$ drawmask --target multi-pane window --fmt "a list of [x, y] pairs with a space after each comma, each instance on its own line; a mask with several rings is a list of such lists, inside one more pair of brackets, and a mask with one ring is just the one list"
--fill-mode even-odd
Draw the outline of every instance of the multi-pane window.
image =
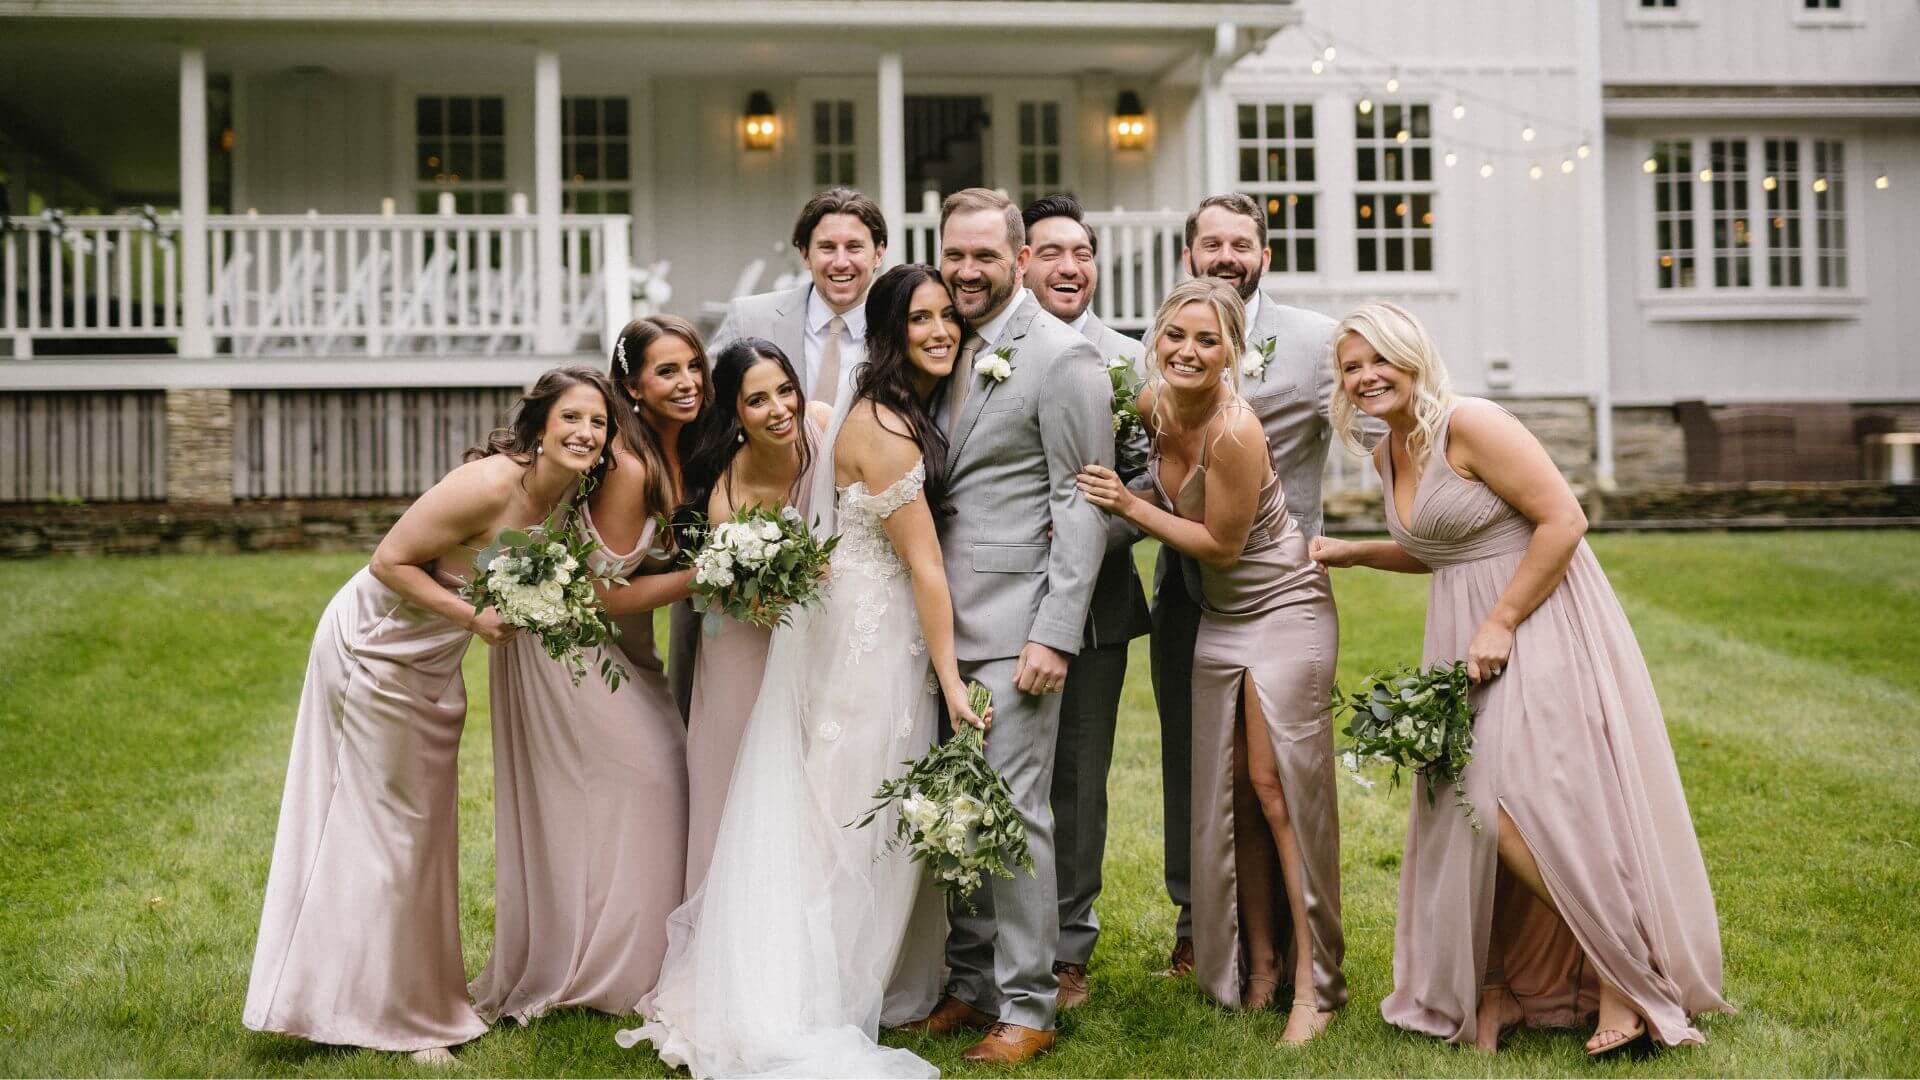
[[1752, 285], [1750, 252], [1752, 247], [1749, 221], [1747, 161], [1748, 142], [1743, 139], [1716, 139], [1709, 142], [1709, 171], [1701, 178], [1711, 185], [1714, 277], [1716, 288], [1745, 287]]
[[568, 96], [562, 102], [562, 144], [563, 206], [568, 213], [630, 213], [632, 200], [629, 113], [627, 97]]
[[1018, 108], [1019, 203], [1023, 205], [1043, 196], [1063, 190], [1060, 106], [1056, 101], [1020, 102]]
[[1847, 249], [1845, 229], [1845, 173], [1842, 142], [1819, 139], [1812, 144], [1815, 178], [1812, 184], [1819, 288], [1847, 288]]
[[1764, 148], [1765, 168], [1762, 185], [1765, 196], [1767, 216], [1768, 284], [1772, 287], [1798, 288], [1803, 285], [1800, 144], [1796, 139], [1766, 139]]
[[1690, 142], [1681, 140], [1655, 142], [1651, 159], [1654, 164], [1657, 276], [1657, 286], [1662, 289], [1695, 287], [1694, 183]]
[[813, 103], [811, 140], [813, 159], [812, 185], [822, 189], [834, 186], [855, 186], [857, 173], [857, 146], [854, 102], [850, 100], [817, 100]]
[[420, 213], [434, 213], [440, 192], [453, 191], [456, 210], [461, 213], [505, 213], [507, 202], [504, 98], [499, 96], [459, 96], [423, 95], [416, 98], [416, 210]]
[[1640, 8], [1649, 10], [1676, 9], [1678, 5], [1678, 0], [1637, 0]]
[[[1730, 292], [1844, 290], [1848, 285], [1844, 142], [1767, 134], [1655, 140], [1645, 168], [1653, 184], [1655, 286], [1662, 290], [1709, 290]], [[1696, 257], [1711, 260], [1712, 273], [1695, 275]], [[1695, 236], [1707, 238], [1696, 248]]]
[[1304, 103], [1262, 102], [1237, 105], [1238, 180], [1240, 188], [1262, 206], [1266, 214], [1271, 267], [1273, 271], [1310, 273], [1318, 270], [1317, 196], [1313, 105]]
[[1355, 199], [1356, 265], [1360, 272], [1428, 272], [1434, 270], [1434, 209], [1433, 136], [1430, 104], [1422, 102], [1361, 103], [1355, 109], [1356, 187]]
[[1844, 7], [1843, 0], [1803, 0], [1803, 6], [1805, 10], [1812, 12], [1839, 11]]

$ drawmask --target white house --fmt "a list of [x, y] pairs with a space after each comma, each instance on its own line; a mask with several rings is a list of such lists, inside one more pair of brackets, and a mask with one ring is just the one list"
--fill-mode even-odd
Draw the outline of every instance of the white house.
[[[1100, 212], [1103, 315], [1137, 331], [1172, 279], [1184, 213], [1203, 193], [1237, 187], [1261, 197], [1272, 220], [1271, 295], [1333, 314], [1370, 295], [1402, 299], [1430, 320], [1465, 391], [1497, 395], [1541, 430], [1570, 474], [1631, 484], [1678, 481], [1715, 435], [1713, 411], [1693, 407], [1685, 448], [1675, 402], [1767, 403], [1759, 412], [1721, 409], [1722, 428], [1788, 432], [1814, 402], [1920, 429], [1919, 291], [1895, 263], [1920, 233], [1920, 6], [1904, 0], [1293, 0], [1260, 3], [1075, 0], [717, 0], [382, 0], [0, 0], [0, 163], [14, 223], [0, 244], [0, 500], [411, 494], [537, 370], [576, 357], [602, 359], [601, 335], [632, 312], [630, 266], [671, 285], [667, 309], [691, 316], [793, 270], [785, 239], [798, 204], [820, 185], [849, 182], [875, 194], [890, 217], [894, 259], [928, 258], [933, 197], [975, 183], [1025, 198], [1064, 188]], [[1365, 484], [1364, 469], [1339, 460], [1335, 483]]]

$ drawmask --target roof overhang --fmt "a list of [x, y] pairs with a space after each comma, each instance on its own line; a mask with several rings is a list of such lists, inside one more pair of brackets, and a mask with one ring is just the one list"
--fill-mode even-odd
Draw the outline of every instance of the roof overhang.
[[1891, 119], [1920, 117], [1920, 85], [1690, 85], [1617, 84], [1604, 87], [1603, 112], [1607, 121], [1725, 119]]

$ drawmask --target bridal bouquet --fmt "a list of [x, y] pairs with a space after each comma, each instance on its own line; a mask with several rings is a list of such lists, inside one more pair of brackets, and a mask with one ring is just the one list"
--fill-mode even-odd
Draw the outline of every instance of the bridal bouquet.
[[1398, 783], [1401, 768], [1413, 769], [1425, 779], [1429, 806], [1434, 802], [1436, 785], [1450, 783], [1475, 832], [1481, 829], [1480, 819], [1465, 794], [1462, 776], [1473, 755], [1473, 725], [1476, 714], [1468, 699], [1470, 683], [1464, 661], [1418, 671], [1408, 668], [1369, 674], [1361, 691], [1343, 696], [1336, 690], [1334, 709], [1352, 715], [1346, 730], [1354, 746], [1342, 755], [1342, 763], [1364, 786], [1372, 785], [1359, 775], [1362, 764], [1374, 761], [1392, 766], [1392, 783]]
[[580, 531], [565, 526], [572, 509], [563, 507], [541, 524], [524, 530], [504, 529], [474, 560], [474, 577], [462, 586], [459, 595], [473, 604], [476, 613], [491, 605], [506, 622], [536, 636], [549, 656], [567, 664], [574, 685], [578, 687], [586, 671], [585, 649], [600, 648], [599, 672], [611, 690], [617, 690], [628, 673], [608, 655], [605, 646], [620, 633], [594, 592], [596, 583], [625, 584], [621, 578], [597, 575], [588, 570], [589, 556], [599, 545]]
[[[886, 850], [906, 845], [913, 861], [924, 863], [945, 895], [974, 911], [969, 895], [981, 887], [987, 875], [1011, 879], [1013, 865], [1034, 873], [1024, 825], [1013, 804], [1010, 786], [985, 760], [983, 733], [970, 725], [963, 725], [958, 733], [909, 765], [906, 774], [883, 782], [873, 795], [876, 805], [851, 827], [867, 827], [892, 803], [900, 804], [895, 833]], [[976, 681], [969, 686], [969, 708], [983, 716], [991, 703], [991, 693]]]
[[837, 536], [820, 542], [791, 506], [776, 512], [755, 506], [746, 508], [730, 521], [710, 525], [698, 514], [689, 530], [693, 535], [682, 556], [683, 564], [694, 570], [692, 607], [703, 613], [706, 633], [718, 634], [722, 614], [768, 630], [789, 620], [794, 606], [806, 606], [819, 598]]
[[1131, 362], [1122, 357], [1115, 357], [1106, 363], [1112, 391], [1110, 407], [1115, 437], [1117, 465], [1122, 472], [1137, 472], [1145, 468], [1146, 462], [1140, 459], [1138, 448], [1146, 439], [1144, 422], [1138, 410], [1137, 398], [1140, 387]]

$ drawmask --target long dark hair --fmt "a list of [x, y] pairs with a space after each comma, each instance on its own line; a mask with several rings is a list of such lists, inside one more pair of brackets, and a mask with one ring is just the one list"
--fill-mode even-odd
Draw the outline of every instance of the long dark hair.
[[[907, 424], [909, 430], [895, 433], [911, 438], [921, 451], [926, 477], [923, 491], [934, 514], [943, 515], [953, 512], [946, 493], [946, 460], [949, 448], [948, 440], [931, 413], [929, 401], [920, 399], [912, 381], [916, 369], [908, 355], [908, 319], [913, 293], [928, 280], [945, 285], [934, 266], [907, 263], [890, 269], [874, 281], [865, 303], [867, 331], [865, 362], [858, 367], [854, 401], [869, 400], [890, 410]], [[971, 336], [971, 326], [956, 312], [961, 331], [955, 350]], [[947, 379], [968, 377], [970, 373], [954, 372]]]
[[[669, 335], [684, 342], [694, 352], [694, 362], [702, 371], [701, 416], [705, 415], [713, 399], [712, 366], [698, 331], [689, 322], [676, 316], [659, 314], [629, 321], [616, 340], [609, 366], [614, 390], [614, 411], [621, 414], [622, 446], [640, 460], [646, 471], [643, 493], [648, 512], [670, 512], [678, 503], [661, 436], [647, 420], [638, 401], [627, 389], [626, 381], [639, 373], [646, 362], [646, 351], [656, 342]], [[695, 424], [690, 423], [682, 429], [677, 444], [681, 462], [685, 462], [689, 445], [687, 433]]]
[[492, 430], [481, 443], [468, 448], [463, 455], [463, 461], [469, 462], [496, 455], [506, 455], [522, 465], [531, 466], [541, 442], [554, 404], [564, 393], [578, 385], [589, 385], [602, 394], [608, 413], [608, 431], [599, 462], [586, 474], [587, 480], [578, 490], [582, 495], [597, 487], [607, 471], [614, 467], [612, 449], [628, 425], [624, 423], [612, 380], [596, 369], [583, 365], [572, 365], [548, 370], [509, 408], [506, 426]]
[[[746, 373], [762, 363], [774, 362], [797, 389], [801, 379], [782, 349], [764, 338], [751, 337], [734, 340], [725, 347], [711, 365], [712, 405], [683, 431], [683, 507], [704, 514], [708, 500], [743, 446], [743, 429], [739, 416], [739, 401]], [[794, 419], [799, 426], [799, 471], [794, 482], [797, 488], [812, 459], [812, 440], [806, 425], [806, 403], [803, 396]]]

